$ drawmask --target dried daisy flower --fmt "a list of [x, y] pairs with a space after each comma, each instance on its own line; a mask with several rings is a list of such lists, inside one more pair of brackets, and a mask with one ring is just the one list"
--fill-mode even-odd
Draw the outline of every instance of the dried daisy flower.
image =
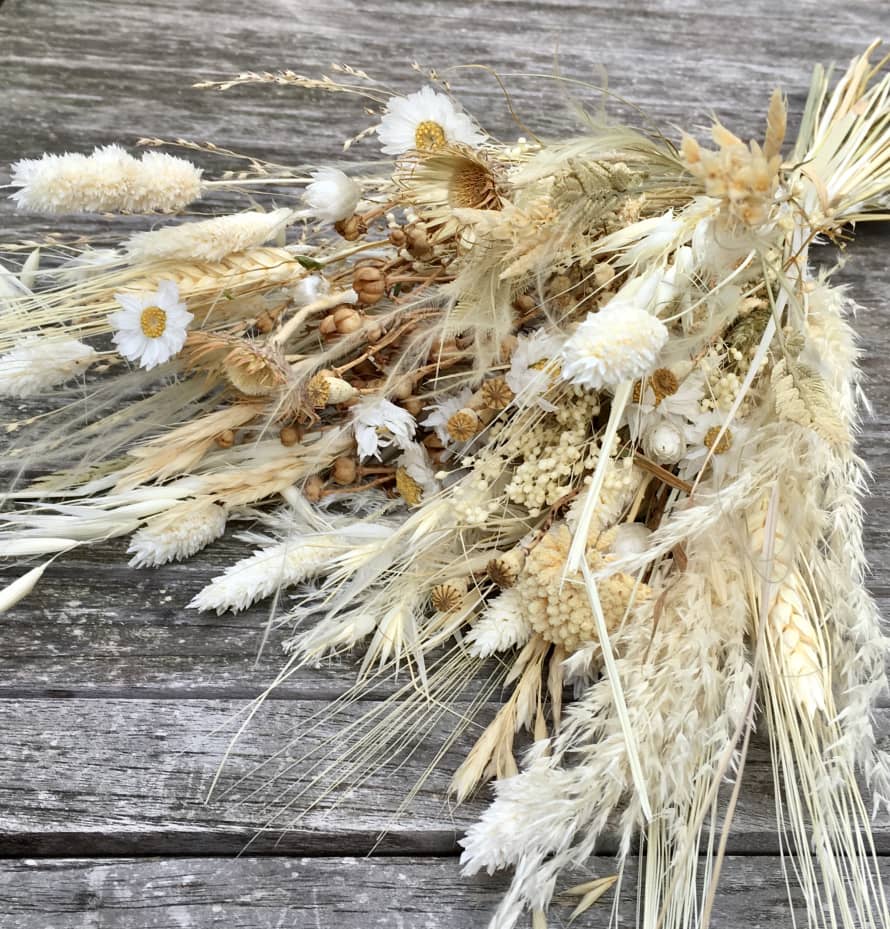
[[174, 281], [162, 281], [154, 292], [114, 294], [122, 309], [108, 317], [114, 332], [113, 340], [122, 356], [131, 361], [138, 361], [139, 366], [149, 370], [167, 361], [181, 350], [186, 340], [187, 329], [194, 316], [186, 310], [185, 302], [180, 301], [178, 287]]
[[333, 224], [346, 220], [354, 214], [361, 197], [361, 187], [340, 169], [329, 167], [323, 167], [311, 173], [312, 181], [306, 188], [302, 199], [318, 220]]
[[171, 226], [132, 235], [124, 246], [131, 261], [199, 260], [219, 261], [231, 254], [265, 244], [276, 236], [294, 217], [293, 210], [282, 208], [267, 213], [252, 211]]
[[616, 298], [596, 313], [589, 313], [562, 348], [562, 378], [591, 390], [614, 388], [623, 383], [638, 379], [648, 374], [653, 368], [659, 353], [667, 341], [669, 333], [664, 324], [649, 312]]
[[133, 555], [128, 564], [133, 567], [156, 567], [172, 561], [180, 561], [193, 555], [221, 536], [225, 530], [227, 515], [225, 508], [207, 499], [186, 502], [173, 507], [162, 515], [152, 518], [147, 525], [133, 535], [127, 551]]
[[455, 210], [500, 210], [502, 203], [498, 191], [498, 185], [492, 168], [485, 158], [469, 148], [449, 146], [438, 150], [402, 161], [394, 178], [401, 201], [414, 207], [424, 222], [430, 241], [434, 243], [454, 236], [463, 225], [456, 215]]
[[410, 413], [381, 396], [367, 395], [359, 399], [352, 409], [351, 417], [360, 459], [379, 456], [380, 450], [395, 444], [404, 450], [410, 445], [417, 425]]
[[13, 349], [0, 356], [0, 397], [25, 398], [34, 396], [46, 389], [67, 382], [85, 371], [99, 357], [93, 348], [79, 341], [72, 339], [33, 335], [24, 339]]
[[395, 96], [390, 99], [376, 131], [384, 154], [399, 155], [409, 151], [436, 151], [451, 142], [476, 147], [484, 142], [485, 137], [466, 114], [461, 111], [449, 97], [426, 86], [418, 91], [405, 97]]
[[134, 158], [118, 145], [110, 145], [95, 149], [90, 156], [79, 154], [44, 154], [42, 158], [21, 160], [12, 166], [11, 185], [19, 188], [12, 196], [20, 209], [49, 214], [92, 212], [148, 213], [155, 212], [178, 212], [201, 196], [201, 170], [186, 160], [159, 152], [144, 152], [139, 160]]

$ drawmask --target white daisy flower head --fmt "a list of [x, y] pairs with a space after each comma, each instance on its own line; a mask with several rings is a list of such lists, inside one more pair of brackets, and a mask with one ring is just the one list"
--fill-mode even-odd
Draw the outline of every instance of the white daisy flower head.
[[407, 411], [379, 395], [369, 395], [359, 400], [354, 406], [352, 412], [352, 421], [359, 455], [362, 460], [371, 457], [380, 458], [380, 450], [395, 445], [403, 449], [410, 447], [416, 428], [416, 423], [412, 415]]
[[473, 391], [468, 388], [464, 388], [456, 394], [448, 396], [439, 402], [424, 408], [429, 415], [420, 424], [433, 429], [439, 440], [446, 448], [455, 443], [447, 429], [448, 421], [454, 414], [468, 406], [473, 395]]
[[188, 327], [193, 318], [180, 298], [178, 287], [174, 281], [161, 281], [156, 291], [130, 294], [122, 293], [114, 295], [122, 309], [109, 316], [109, 321], [114, 330], [113, 340], [122, 356], [148, 370], [164, 363], [180, 351], [185, 342]]
[[649, 374], [655, 367], [658, 356], [668, 339], [668, 330], [658, 318], [645, 310], [616, 298], [596, 313], [589, 313], [565, 344], [562, 351], [562, 376], [564, 380], [593, 391], [616, 387], [624, 382], [637, 380]]
[[426, 86], [413, 94], [393, 97], [388, 103], [380, 123], [376, 128], [383, 152], [392, 155], [399, 155], [409, 151], [434, 151], [448, 144], [462, 144], [477, 148], [484, 140], [484, 135], [467, 115], [461, 111], [449, 97]]
[[555, 376], [555, 367], [547, 363], [559, 358], [562, 348], [562, 342], [560, 338], [537, 329], [532, 335], [520, 335], [512, 355], [510, 369], [505, 376], [505, 381], [514, 394], [514, 405], [535, 403], [546, 411], [552, 412], [557, 408], [551, 403], [543, 399], [542, 395], [549, 389]]
[[314, 213], [317, 219], [323, 222], [334, 223], [347, 219], [355, 213], [362, 193], [361, 187], [341, 170], [333, 167], [324, 167], [311, 173], [312, 181], [307, 187], [302, 197], [303, 201]]

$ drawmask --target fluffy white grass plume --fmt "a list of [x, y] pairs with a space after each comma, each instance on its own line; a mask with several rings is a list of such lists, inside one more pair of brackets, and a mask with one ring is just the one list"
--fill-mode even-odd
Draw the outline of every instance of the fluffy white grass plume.
[[225, 508], [206, 500], [186, 502], [151, 520], [148, 524], [133, 535], [128, 550], [133, 556], [128, 563], [134, 567], [154, 567], [173, 561], [180, 561], [195, 554], [224, 533], [227, 517]]
[[667, 341], [669, 333], [664, 324], [646, 310], [616, 299], [596, 313], [589, 313], [562, 348], [562, 376], [564, 380], [594, 390], [616, 387], [622, 383], [639, 379], [653, 371], [659, 353]]
[[88, 156], [79, 153], [45, 154], [39, 159], [23, 159], [12, 166], [11, 185], [20, 189], [11, 195], [21, 210], [54, 215], [89, 212], [149, 213], [179, 211], [200, 197], [202, 170], [186, 160], [160, 152], [148, 151], [137, 160], [118, 145], [111, 145], [96, 149]]
[[134, 261], [192, 260], [219, 261], [231, 254], [267, 243], [283, 230], [295, 213], [286, 207], [268, 212], [247, 212], [176, 225], [132, 235], [125, 245], [128, 257]]
[[324, 167], [312, 173], [312, 182], [306, 187], [302, 200], [321, 222], [335, 223], [347, 219], [355, 213], [361, 196], [361, 187], [340, 169], [329, 167]]
[[47, 336], [33, 336], [0, 357], [0, 396], [22, 398], [34, 396], [47, 389], [69, 381], [85, 371], [99, 356], [92, 347], [73, 339], [58, 339]]
[[530, 638], [531, 628], [522, 605], [519, 594], [514, 587], [503, 591], [495, 598], [488, 602], [480, 617], [472, 626], [466, 637], [466, 642], [471, 655], [484, 658], [523, 644]]

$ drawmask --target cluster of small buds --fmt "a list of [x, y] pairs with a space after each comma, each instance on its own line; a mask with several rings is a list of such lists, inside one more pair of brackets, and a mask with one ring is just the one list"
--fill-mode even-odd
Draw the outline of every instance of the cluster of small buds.
[[471, 477], [465, 480], [456, 488], [452, 499], [455, 518], [458, 525], [479, 526], [486, 524], [491, 514], [499, 508], [499, 500], [491, 496], [490, 483], [478, 473], [474, 473]]
[[363, 321], [361, 313], [352, 304], [341, 304], [335, 308], [320, 321], [319, 330], [325, 339], [333, 339], [343, 335], [349, 335], [362, 327]]
[[522, 461], [515, 469], [511, 480], [506, 489], [508, 499], [527, 508], [532, 516], [539, 515], [542, 509], [555, 503], [569, 492], [575, 480], [580, 473], [593, 467], [596, 461], [596, 447], [589, 443], [590, 424], [599, 407], [595, 396], [583, 391], [573, 390], [571, 400], [559, 406], [556, 412], [517, 436], [517, 447], [509, 449], [521, 457]]
[[404, 220], [401, 224], [394, 212], [386, 213], [386, 218], [390, 242], [397, 248], [399, 258], [410, 263], [415, 270], [447, 256], [447, 245], [431, 241], [426, 224], [411, 207], [404, 209]]

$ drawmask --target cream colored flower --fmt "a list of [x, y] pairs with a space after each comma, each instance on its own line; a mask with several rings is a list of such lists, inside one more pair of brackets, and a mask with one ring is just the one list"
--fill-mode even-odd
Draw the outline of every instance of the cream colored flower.
[[355, 213], [361, 196], [361, 187], [340, 169], [329, 167], [324, 167], [312, 173], [312, 182], [307, 186], [302, 199], [314, 213], [317, 219], [323, 222], [334, 223], [347, 219]]
[[438, 93], [428, 86], [405, 97], [393, 97], [389, 102], [380, 123], [376, 129], [384, 153], [394, 155], [414, 150], [434, 151], [450, 143], [459, 143], [474, 147], [479, 146], [484, 140], [484, 136], [465, 113], [461, 112], [447, 95]]
[[378, 395], [365, 396], [354, 405], [352, 412], [352, 421], [358, 450], [360, 458], [379, 457], [380, 450], [395, 445], [405, 450], [411, 445], [416, 426], [415, 420], [409, 412]]
[[185, 342], [188, 325], [194, 316], [187, 311], [185, 303], [180, 301], [178, 287], [174, 281], [162, 281], [156, 291], [132, 294], [121, 293], [114, 296], [123, 309], [109, 316], [109, 321], [115, 331], [113, 339], [121, 355], [131, 361], [138, 361], [139, 366], [149, 370], [165, 362], [178, 353]]
[[658, 355], [668, 338], [668, 331], [664, 324], [649, 312], [616, 298], [596, 313], [589, 313], [563, 347], [563, 354], [562, 379], [592, 390], [616, 387], [623, 382], [636, 380], [648, 374], [654, 369]]

